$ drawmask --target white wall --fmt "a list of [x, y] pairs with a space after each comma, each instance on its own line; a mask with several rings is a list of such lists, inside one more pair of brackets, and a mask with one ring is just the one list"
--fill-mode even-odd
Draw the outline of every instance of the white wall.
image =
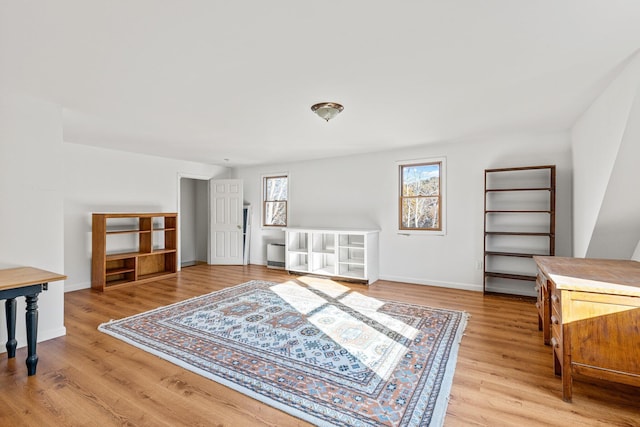
[[637, 91], [633, 106], [629, 114], [629, 118], [608, 183], [586, 256], [592, 258], [630, 259], [640, 239], [640, 193], [637, 188], [637, 184], [640, 180], [640, 169], [637, 164], [640, 159], [640, 91]]
[[181, 228], [180, 232], [181, 252], [181, 265], [192, 265], [196, 262], [207, 262], [208, 230], [208, 180], [185, 178], [181, 178], [180, 183], [181, 187], [180, 198], [180, 220]]
[[[0, 268], [24, 265], [31, 266], [64, 274], [62, 184], [63, 180], [62, 135], [61, 108], [41, 100], [0, 93]], [[41, 293], [39, 299], [39, 319], [38, 342], [65, 334], [64, 319], [64, 301], [63, 296], [64, 282], [51, 282], [48, 291]], [[16, 334], [19, 348], [26, 345], [25, 310], [24, 298], [19, 298]], [[0, 306], [0, 352], [5, 352], [6, 328], [4, 304]]]
[[207, 262], [207, 258], [209, 231], [209, 190], [208, 181], [204, 180], [195, 180], [195, 231], [196, 261]]
[[209, 165], [104, 149], [69, 143], [63, 143], [64, 165], [64, 236], [65, 272], [68, 276], [65, 289], [68, 291], [90, 287], [91, 259], [91, 212], [178, 212], [178, 186], [180, 174], [207, 177], [216, 177], [226, 175], [229, 170], [225, 167]]
[[[483, 215], [484, 169], [497, 167], [557, 164], [557, 220], [556, 255], [571, 256], [571, 165], [569, 137], [566, 133], [536, 135], [508, 135], [443, 144], [431, 144], [408, 149], [314, 161], [234, 169], [234, 177], [244, 180], [245, 200], [255, 206], [260, 206], [261, 174], [277, 172], [290, 172], [290, 226], [362, 227], [380, 227], [380, 277], [384, 279], [478, 290], [482, 290], [482, 271], [476, 268], [476, 261], [482, 261], [483, 241]], [[398, 176], [396, 161], [447, 156], [447, 236], [405, 236], [397, 234]], [[266, 264], [266, 243], [283, 239], [283, 232], [263, 229], [255, 226], [251, 241], [251, 262]], [[260, 209], [254, 209], [253, 224], [260, 224]]]
[[182, 178], [180, 181], [180, 240], [181, 254], [180, 259], [181, 265], [190, 265], [196, 261], [196, 224], [195, 220], [196, 216], [195, 208], [196, 194], [195, 196], [196, 185], [196, 181], [188, 178]]
[[631, 259], [636, 261], [640, 261], [640, 241], [639, 241], [637, 246], [631, 258]]
[[[619, 74], [591, 106], [576, 122], [571, 131], [574, 178], [574, 255], [578, 257], [593, 256], [604, 256], [608, 253], [621, 257], [616, 250], [624, 249], [625, 258], [629, 258], [638, 241], [639, 225], [638, 212], [633, 209], [621, 218], [620, 207], [634, 200], [639, 201], [636, 188], [640, 169], [636, 167], [620, 176], [616, 177], [616, 182], [610, 181], [616, 174], [616, 162], [638, 161], [631, 156], [638, 145], [636, 125], [640, 120], [640, 107], [633, 108], [634, 103], [640, 102], [640, 54], [636, 54], [628, 62]], [[612, 199], [605, 203], [605, 198]], [[621, 237], [626, 241], [620, 242]]]

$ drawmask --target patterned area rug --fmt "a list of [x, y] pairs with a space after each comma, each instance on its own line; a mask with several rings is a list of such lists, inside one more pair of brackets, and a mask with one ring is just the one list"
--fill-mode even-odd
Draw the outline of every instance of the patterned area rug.
[[443, 423], [459, 345], [467, 318], [466, 313], [382, 300], [366, 296], [330, 280], [307, 277], [301, 277], [281, 284], [262, 281], [253, 281], [120, 320], [100, 325], [99, 330], [298, 417], [318, 425], [389, 426], [439, 426]]

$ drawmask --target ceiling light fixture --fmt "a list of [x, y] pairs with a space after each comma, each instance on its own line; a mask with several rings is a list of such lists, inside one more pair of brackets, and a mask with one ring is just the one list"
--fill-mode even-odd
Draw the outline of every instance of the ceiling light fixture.
[[311, 106], [311, 110], [327, 122], [342, 112], [344, 108], [341, 104], [333, 102], [323, 102]]

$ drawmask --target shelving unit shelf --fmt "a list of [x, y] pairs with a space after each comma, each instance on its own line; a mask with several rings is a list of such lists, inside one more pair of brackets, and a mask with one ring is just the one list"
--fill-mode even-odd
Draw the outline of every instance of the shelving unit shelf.
[[290, 227], [285, 229], [285, 269], [291, 272], [327, 276], [363, 282], [370, 284], [378, 280], [378, 236], [379, 230], [367, 229], [332, 229], [310, 228], [296, 228]]
[[177, 271], [177, 213], [93, 213], [92, 218], [92, 288], [100, 291], [104, 291], [164, 278], [175, 276]]
[[484, 270], [483, 289], [485, 293], [513, 294], [536, 297], [535, 283], [537, 270], [533, 256], [555, 256], [555, 211], [556, 169], [555, 165], [485, 169], [484, 224]]

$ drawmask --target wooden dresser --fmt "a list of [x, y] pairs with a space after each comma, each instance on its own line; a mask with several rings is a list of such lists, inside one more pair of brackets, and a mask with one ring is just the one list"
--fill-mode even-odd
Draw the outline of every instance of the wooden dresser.
[[555, 374], [562, 376], [563, 400], [570, 402], [572, 397], [572, 384], [574, 373], [640, 387], [640, 262], [624, 260], [609, 260], [540, 256], [534, 256], [539, 269], [537, 281], [539, 326], [543, 333], [545, 343], [552, 345]]

